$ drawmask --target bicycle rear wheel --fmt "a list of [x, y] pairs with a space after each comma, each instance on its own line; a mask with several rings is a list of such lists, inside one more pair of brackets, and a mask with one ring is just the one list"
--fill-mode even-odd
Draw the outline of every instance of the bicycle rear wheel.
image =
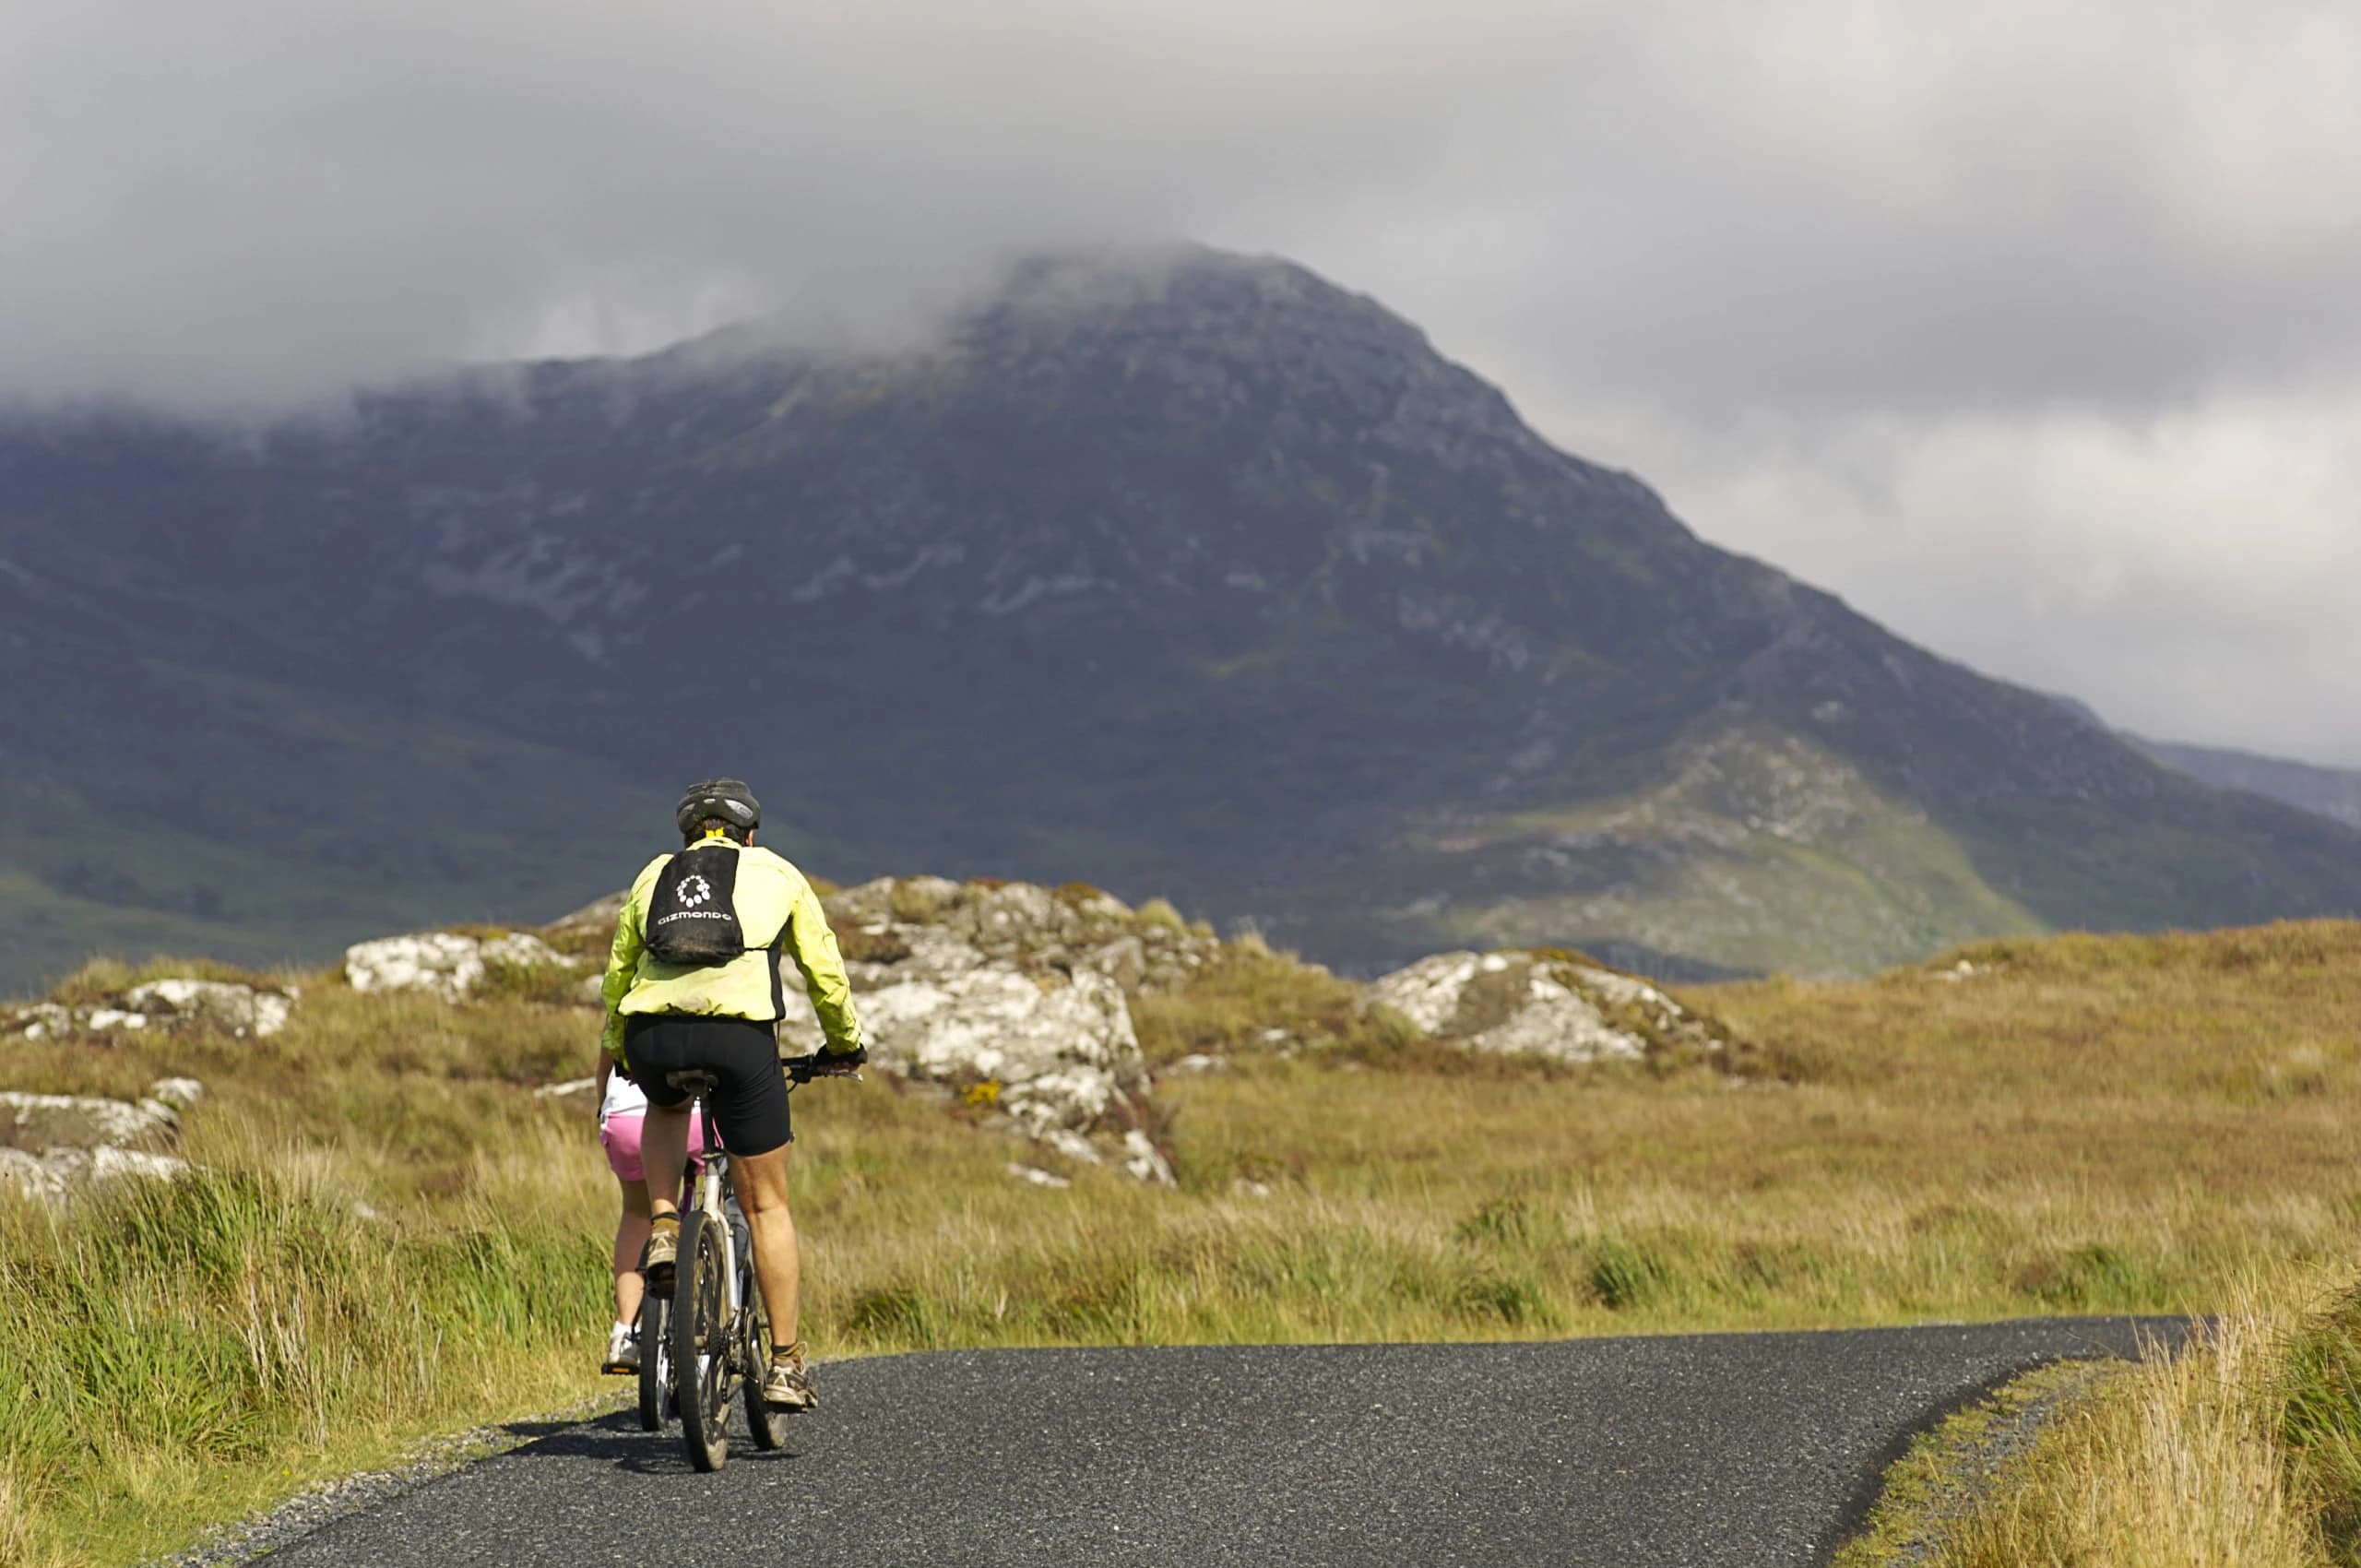
[[637, 1326], [640, 1363], [638, 1377], [638, 1416], [643, 1431], [660, 1431], [666, 1419], [666, 1404], [670, 1392], [671, 1339], [667, 1300], [650, 1293], [644, 1294]]
[[673, 1376], [678, 1391], [684, 1447], [694, 1469], [708, 1472], [718, 1470], [726, 1463], [731, 1353], [727, 1293], [728, 1236], [700, 1210], [683, 1215], [671, 1312]]
[[750, 1435], [757, 1450], [777, 1450], [786, 1441], [789, 1412], [771, 1407], [764, 1398], [763, 1387], [771, 1352], [770, 1324], [757, 1281], [748, 1279], [748, 1308], [742, 1317], [746, 1324], [744, 1345], [747, 1373], [742, 1391], [742, 1405]]

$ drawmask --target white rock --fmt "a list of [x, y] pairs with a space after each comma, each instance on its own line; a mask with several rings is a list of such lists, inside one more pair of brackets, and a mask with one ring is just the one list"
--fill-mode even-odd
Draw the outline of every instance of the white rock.
[[1133, 1128], [1123, 1134], [1122, 1145], [1124, 1155], [1123, 1169], [1135, 1179], [1154, 1184], [1168, 1186], [1177, 1185], [1175, 1176], [1169, 1162], [1142, 1131]]
[[1235, 1195], [1261, 1198], [1269, 1198], [1273, 1194], [1273, 1189], [1268, 1183], [1240, 1176], [1233, 1181], [1231, 1190]]
[[0, 1091], [0, 1145], [30, 1151], [126, 1145], [170, 1133], [175, 1123], [170, 1108], [151, 1099], [137, 1105], [111, 1099]]
[[28, 1038], [35, 1039], [61, 1038], [70, 1033], [74, 1023], [73, 1013], [67, 1008], [55, 1003], [39, 1003], [20, 1011], [14, 1017], [14, 1023]]
[[116, 1029], [137, 1030], [146, 1028], [149, 1020], [144, 1014], [117, 1008], [103, 1007], [92, 1009], [83, 1019], [89, 1028], [101, 1031]]
[[101, 1182], [121, 1179], [173, 1180], [186, 1173], [190, 1168], [186, 1161], [174, 1157], [101, 1145], [89, 1151], [89, 1180]]
[[481, 956], [485, 962], [521, 967], [550, 965], [564, 968], [576, 968], [580, 960], [557, 951], [535, 935], [520, 932], [485, 940], [481, 943]]
[[537, 1088], [533, 1092], [536, 1099], [556, 1099], [592, 1095], [598, 1092], [598, 1080], [593, 1076], [547, 1085]]
[[65, 1181], [42, 1159], [20, 1149], [0, 1146], [0, 1183], [11, 1186], [23, 1195], [40, 1201], [57, 1203], [65, 1197]]
[[578, 961], [560, 954], [532, 934], [516, 932], [486, 941], [450, 932], [437, 932], [379, 939], [348, 948], [345, 968], [348, 983], [358, 992], [424, 991], [455, 1002], [467, 997], [484, 977], [488, 964], [575, 966]]
[[1643, 980], [1563, 957], [1521, 953], [1477, 954], [1461, 952], [1434, 955], [1371, 983], [1368, 1000], [1397, 1010], [1430, 1037], [1473, 1051], [1540, 1056], [1569, 1063], [1640, 1058], [1655, 1043], [1676, 1040], [1707, 1050], [1718, 1050], [1722, 1042], [1714, 1030], [1655, 986]]
[[1066, 1189], [1072, 1186], [1072, 1181], [1042, 1169], [1013, 1160], [1004, 1168], [1011, 1176], [1033, 1185], [1052, 1189]]
[[1432, 956], [1371, 982], [1370, 1000], [1391, 1007], [1405, 1016], [1423, 1032], [1431, 1035], [1442, 1032], [1458, 1010], [1465, 988], [1479, 971], [1481, 961], [1473, 953], [1458, 952]]
[[1038, 1134], [1035, 1140], [1055, 1152], [1082, 1163], [1103, 1164], [1103, 1157], [1096, 1146], [1081, 1134], [1062, 1128], [1050, 1128]]
[[203, 1098], [205, 1090], [201, 1082], [192, 1077], [175, 1076], [158, 1080], [149, 1088], [149, 1099], [175, 1111], [184, 1110]]
[[258, 991], [242, 984], [178, 977], [146, 982], [128, 991], [122, 1001], [127, 1009], [161, 1018], [206, 1023], [241, 1036], [267, 1038], [283, 1030], [291, 1016], [292, 998], [285, 994]]
[[1229, 1064], [1224, 1058], [1204, 1053], [1192, 1053], [1169, 1063], [1163, 1071], [1169, 1075], [1191, 1075], [1228, 1070]]
[[[1087, 1129], [1147, 1085], [1145, 1070], [1122, 991], [1115, 981], [1092, 971], [1038, 978], [943, 937], [892, 966], [866, 966], [856, 993], [872, 1062], [882, 1069], [921, 1080], [963, 1084], [990, 1079], [1001, 1085], [1000, 1104], [1038, 1137], [1053, 1128]], [[804, 1010], [786, 1032], [799, 1051], [819, 1044], [817, 1026]]]

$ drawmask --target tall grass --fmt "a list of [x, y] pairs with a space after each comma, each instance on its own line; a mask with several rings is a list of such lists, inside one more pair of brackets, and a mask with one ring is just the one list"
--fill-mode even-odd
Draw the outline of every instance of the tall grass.
[[117, 1185], [64, 1218], [17, 1201], [0, 1205], [0, 1301], [22, 1332], [0, 1338], [0, 1535], [16, 1563], [75, 1562], [135, 1555], [181, 1532], [183, 1522], [272, 1496], [322, 1470], [391, 1455], [398, 1439], [514, 1412], [523, 1389], [553, 1405], [585, 1390], [579, 1349], [584, 1324], [599, 1321], [604, 1245], [588, 1205], [497, 1202], [498, 1176], [443, 1223], [363, 1219], [314, 1154], [289, 1155], [200, 1170], [175, 1182]]
[[[804, 1248], [808, 1330], [823, 1353], [1034, 1343], [1502, 1338], [1686, 1328], [1848, 1324], [2044, 1312], [2214, 1310], [2232, 1281], [2278, 1263], [2348, 1253], [2361, 1196], [2349, 1152], [2361, 1138], [2361, 927], [2294, 927], [2231, 936], [1980, 948], [1967, 980], [1913, 971], [1858, 985], [1720, 987], [1707, 1000], [1754, 1047], [1722, 1065], [1550, 1072], [1414, 1049], [1334, 980], [1252, 953], [1182, 995], [1143, 1003], [1140, 1028], [1157, 1058], [1228, 1049], [1231, 1069], [1163, 1084], [1177, 1193], [1025, 1148], [887, 1080], [801, 1090], [794, 1190]], [[10, 1047], [12, 1087], [137, 1095], [154, 1075], [192, 1073], [213, 1091], [189, 1116], [184, 1151], [203, 1170], [173, 1186], [123, 1190], [65, 1216], [0, 1205], [0, 1312], [42, 1332], [0, 1344], [0, 1558], [49, 1565], [123, 1562], [421, 1434], [561, 1406], [596, 1386], [614, 1201], [586, 1107], [535, 1099], [530, 1087], [590, 1070], [596, 1019], [538, 981], [469, 1008], [312, 986], [290, 1030], [267, 1041], [161, 1038]], [[1061, 1192], [1011, 1182], [1003, 1166], [1022, 1155], [1074, 1180]], [[1264, 1053], [1272, 1028], [1299, 1055]]]
[[[2047, 1424], [2032, 1447], [2002, 1469], [1995, 1483], [1931, 1527], [1932, 1548], [1911, 1561], [1934, 1568], [2017, 1568], [2025, 1564], [2106, 1564], [2131, 1568], [2324, 1568], [2361, 1559], [2355, 1526], [2361, 1492], [2349, 1443], [2361, 1408], [2349, 1375], [2322, 1376], [2324, 1366], [2352, 1367], [2355, 1296], [2304, 1312], [2318, 1277], [2284, 1269], [2236, 1290], [2205, 1336], [2177, 1358], [2157, 1358], [2097, 1381]], [[1879, 1539], [1892, 1543], [1914, 1533], [1905, 1504], [1902, 1517], [1880, 1520]], [[1839, 1556], [1848, 1565], [1890, 1561], [1890, 1552], [1855, 1548]]]

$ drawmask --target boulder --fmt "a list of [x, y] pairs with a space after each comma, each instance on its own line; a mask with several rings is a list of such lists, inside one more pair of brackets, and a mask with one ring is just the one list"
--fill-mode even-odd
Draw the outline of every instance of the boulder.
[[211, 1028], [239, 1037], [267, 1038], [283, 1030], [291, 1016], [293, 996], [240, 984], [187, 978], [166, 978], [134, 986], [123, 995], [123, 1008], [164, 1025], [182, 1023]]
[[297, 993], [187, 977], [170, 977], [138, 984], [101, 1003], [71, 1006], [53, 1002], [36, 1004], [9, 1015], [6, 1025], [34, 1039], [155, 1030], [177, 1033], [208, 1031], [258, 1039], [280, 1032], [290, 1020]]
[[444, 931], [364, 941], [347, 949], [345, 966], [347, 982], [359, 992], [422, 991], [453, 1002], [463, 1000], [474, 991], [492, 966], [575, 968], [580, 961], [561, 954], [535, 935], [519, 932], [484, 939]]
[[18, 1010], [9, 1016], [8, 1027], [32, 1039], [65, 1038], [74, 1032], [77, 1021], [73, 1010], [62, 1004], [53, 1003], [39, 1003]]
[[[1170, 988], [1217, 959], [1222, 944], [1206, 928], [1187, 928], [1168, 908], [1154, 903], [1138, 911], [1101, 890], [1075, 883], [1054, 888], [1025, 883], [981, 879], [966, 883], [924, 876], [878, 879], [829, 896], [823, 901], [835, 929], [870, 934], [933, 932], [983, 956], [1031, 969], [1088, 970], [1108, 976], [1128, 990]], [[866, 945], [856, 938], [848, 948]]]
[[1009, 1175], [1031, 1185], [1056, 1190], [1067, 1189], [1072, 1186], [1071, 1181], [1040, 1168], [1012, 1160], [1004, 1167]]
[[42, 1158], [22, 1150], [0, 1146], [0, 1185], [12, 1187], [24, 1196], [48, 1203], [63, 1202], [66, 1195], [65, 1178]]
[[203, 1091], [194, 1079], [165, 1079], [153, 1087], [152, 1098], [136, 1103], [110, 1099], [0, 1091], [0, 1181], [40, 1201], [61, 1202], [89, 1184], [125, 1179], [172, 1179], [189, 1169], [184, 1160], [137, 1145], [165, 1142], [178, 1132], [174, 1109], [163, 1096], [186, 1096], [189, 1102]]
[[[958, 1090], [967, 1103], [992, 1107], [1020, 1134], [1072, 1158], [1117, 1166], [1145, 1181], [1170, 1183], [1170, 1167], [1137, 1127], [1152, 1087], [1130, 1015], [1123, 977], [1178, 973], [1218, 948], [1211, 939], [1171, 925], [1164, 941], [1145, 941], [1140, 918], [1121, 902], [1089, 888], [1050, 889], [1021, 883], [958, 884], [937, 878], [882, 879], [830, 897], [827, 909], [843, 947], [873, 1063], [881, 1070]], [[795, 1051], [816, 1049], [822, 1038], [808, 1007], [793, 1006], [782, 1034]]]
[[0, 1146], [41, 1154], [62, 1148], [88, 1148], [103, 1146], [122, 1146], [169, 1135], [177, 1126], [173, 1111], [155, 1099], [135, 1103], [112, 1099], [0, 1091]]
[[149, 1098], [175, 1111], [185, 1110], [203, 1098], [205, 1091], [201, 1082], [191, 1077], [176, 1076], [158, 1080], [149, 1087]]
[[1396, 1010], [1431, 1039], [1475, 1051], [1531, 1056], [1569, 1063], [1639, 1059], [1656, 1051], [1682, 1048], [1719, 1052], [1727, 1043], [1717, 1024], [1687, 1009], [1645, 980], [1606, 968], [1578, 954], [1548, 952], [1459, 953], [1438, 954], [1372, 981], [1366, 1000]]

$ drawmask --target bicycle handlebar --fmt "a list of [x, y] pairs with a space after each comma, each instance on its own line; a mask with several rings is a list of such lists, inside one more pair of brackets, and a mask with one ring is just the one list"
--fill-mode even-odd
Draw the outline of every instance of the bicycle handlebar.
[[781, 1065], [789, 1080], [795, 1084], [805, 1084], [823, 1077], [848, 1079], [860, 1082], [862, 1075], [856, 1066], [837, 1066], [826, 1061], [826, 1052], [814, 1052], [806, 1055], [782, 1059]]

